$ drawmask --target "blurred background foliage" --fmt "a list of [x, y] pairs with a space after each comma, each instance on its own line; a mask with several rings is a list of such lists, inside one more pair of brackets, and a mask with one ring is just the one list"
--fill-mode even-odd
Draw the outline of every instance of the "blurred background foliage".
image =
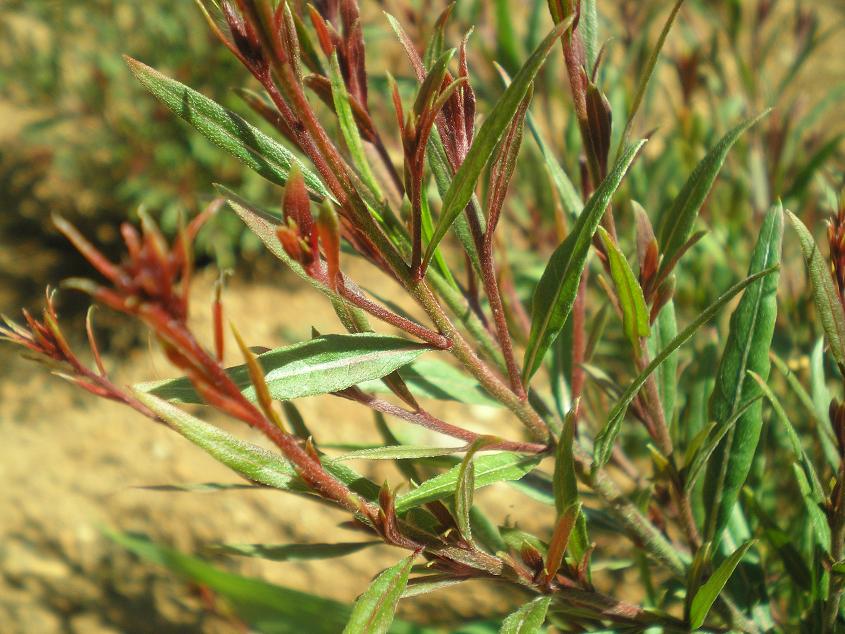
[[[49, 267], [61, 264], [63, 274], [74, 267], [71, 250], [53, 234], [48, 221], [50, 212], [59, 213], [80, 224], [107, 245], [116, 239], [118, 224], [144, 206], [170, 230], [177, 228], [179, 212], [193, 213], [211, 198], [211, 182], [223, 181], [262, 200], [270, 187], [251, 172], [247, 172], [151, 99], [129, 74], [121, 55], [134, 56], [212, 95], [234, 110], [242, 109], [228, 88], [242, 84], [243, 74], [237, 62], [214, 41], [194, 4], [188, 1], [148, 0], [133, 3], [110, 0], [11, 0], [3, 3], [0, 25], [0, 139], [0, 198], [3, 202], [0, 231], [9, 262], [2, 265], [2, 274], [28, 291], [30, 282], [38, 286], [49, 277]], [[199, 247], [202, 256], [214, 258], [224, 266], [231, 266], [235, 252], [255, 247], [234, 217], [222, 213], [203, 235]], [[35, 263], [32, 267], [14, 266], [23, 256]]]

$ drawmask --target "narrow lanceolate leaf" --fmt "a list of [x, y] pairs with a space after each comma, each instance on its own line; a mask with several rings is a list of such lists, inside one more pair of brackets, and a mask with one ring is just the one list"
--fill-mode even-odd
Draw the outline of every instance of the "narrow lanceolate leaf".
[[375, 545], [384, 544], [380, 541], [369, 541], [365, 542], [332, 543], [320, 544], [290, 544], [276, 545], [254, 544], [219, 544], [208, 547], [211, 552], [223, 554], [258, 558], [276, 561], [298, 561], [328, 559], [345, 556]]
[[[583, 203], [572, 182], [561, 166], [553, 150], [545, 140], [532, 114], [528, 111], [526, 119], [527, 125], [543, 157], [548, 172], [558, 191], [565, 209], [573, 216], [578, 216], [583, 208]], [[510, 84], [511, 79], [506, 70], [494, 62], [496, 68], [506, 87]]]
[[470, 514], [472, 509], [475, 487], [475, 453], [491, 440], [490, 439], [482, 437], [472, 443], [460, 465], [457, 477], [457, 486], [455, 491], [454, 504], [456, 521], [460, 532], [464, 539], [471, 542], [472, 538]]
[[645, 141], [640, 141], [628, 147], [612, 170], [590, 198], [569, 235], [551, 256], [534, 293], [532, 305], [532, 324], [523, 364], [524, 380], [526, 384], [541, 366], [545, 354], [562, 329], [571, 311], [576, 296], [582, 273], [585, 268], [591, 242], [605, 211], [628, 169]]
[[[555, 462], [553, 478], [553, 488], [556, 510], [559, 518], [570, 508], [579, 503], [579, 499], [573, 451], [575, 420], [575, 409], [574, 406], [565, 419], [555, 458]], [[579, 511], [574, 529], [569, 539], [569, 549], [574, 559], [580, 563], [590, 547], [587, 529], [586, 516]]]
[[[486, 405], [494, 407], [501, 407], [500, 403], [492, 398], [478, 383], [474, 378], [470, 377], [453, 366], [436, 358], [423, 357], [411, 365], [401, 368], [398, 372], [415, 396], [475, 405]], [[369, 381], [358, 386], [365, 391], [383, 392], [386, 388], [380, 381]]]
[[[271, 396], [276, 400], [291, 400], [297, 398], [340, 391], [362, 382], [384, 377], [401, 367], [415, 360], [427, 348], [400, 338], [369, 333], [342, 335], [324, 335], [308, 341], [270, 351], [258, 356], [257, 359], [265, 373], [264, 377]], [[190, 403], [201, 403], [188, 378], [175, 379], [137, 386], [162, 398]], [[254, 400], [256, 395], [250, 380], [247, 365], [240, 365], [226, 369], [229, 375], [249, 399]]]
[[[777, 314], [777, 302], [776, 297], [779, 275], [773, 274], [749, 286], [731, 319], [730, 330], [718, 371], [713, 393], [710, 400], [711, 415], [717, 424], [717, 430], [729, 420], [746, 401], [761, 393], [760, 387], [747, 373], [751, 370], [767, 380], [770, 367], [769, 353]], [[756, 451], [762, 425], [762, 403], [756, 402], [739, 418], [717, 447], [708, 464], [704, 484], [705, 498], [715, 502], [707, 508], [706, 539], [718, 540], [729, 518], [750, 469]], [[778, 206], [770, 210], [763, 222], [751, 259], [749, 274], [761, 272], [779, 263], [783, 231], [783, 210]]]
[[358, 126], [354, 116], [336, 52], [334, 52], [331, 57], [329, 66], [332, 96], [341, 132], [354, 165], [359, 171], [364, 182], [376, 198], [382, 198], [382, 192], [372, 171], [364, 149]]
[[174, 113], [189, 123], [214, 144], [226, 151], [265, 178], [277, 184], [285, 184], [292, 166], [297, 165], [302, 172], [309, 190], [320, 198], [331, 195], [316, 175], [305, 167], [289, 150], [235, 114], [198, 92], [138, 61], [127, 57], [127, 64], [140, 83]]
[[841, 367], [845, 367], [845, 312], [840, 302], [831, 275], [828, 263], [822, 255], [810, 232], [799, 218], [791, 212], [787, 211], [794, 229], [798, 235], [811, 284], [814, 302], [818, 313], [832, 354], [837, 364]]
[[361, 460], [392, 460], [415, 459], [439, 457], [453, 454], [468, 450], [466, 446], [456, 447], [436, 447], [400, 445], [396, 446], [377, 447], [353, 451], [334, 459], [336, 461]]
[[594, 441], [594, 458], [591, 470], [595, 471], [607, 464], [629, 406], [650, 375], [659, 368], [668, 357], [685, 343], [697, 332], [699, 328], [709, 321], [728, 303], [738, 294], [755, 282], [778, 271], [776, 266], [750, 276], [732, 287], [707, 308], [686, 328], [673, 339], [630, 384], [611, 411], [605, 424]]
[[[664, 413], [665, 421], [670, 422], [673, 420], [677, 390], [678, 363], [677, 354], [672, 354], [658, 370], [658, 382], [659, 394]], [[670, 300], [661, 310], [656, 319], [648, 343], [650, 356], [653, 356], [677, 335], [677, 326], [674, 302]]]
[[406, 588], [409, 575], [415, 555], [411, 555], [380, 574], [363, 594], [359, 597], [354, 606], [349, 621], [343, 631], [344, 634], [382, 634], [388, 631], [394, 619], [396, 608], [401, 597]]
[[243, 441], [222, 430], [191, 415], [172, 404], [157, 397], [137, 390], [136, 397], [160, 417], [170, 427], [209, 454], [215, 459], [251, 481], [282, 490], [303, 489], [298, 484], [298, 478], [295, 470], [283, 457], [252, 444]]
[[440, 217], [426, 251], [425, 262], [429, 262], [435, 250], [457, 217], [471, 200], [479, 177], [490, 159], [502, 135], [509, 125], [552, 47], [568, 26], [571, 20], [557, 24], [515, 76], [503, 95], [495, 105], [479, 130], [465, 160], [455, 175], [449, 188], [444, 197]]
[[640, 339], [650, 335], [649, 314], [642, 289], [626, 258], [612, 238], [603, 227], [599, 227], [598, 231], [607, 252], [612, 277], [622, 312], [624, 333], [635, 351], [640, 351]]
[[542, 631], [542, 627], [545, 622], [547, 612], [552, 598], [548, 596], [542, 596], [524, 605], [505, 619], [499, 631], [502, 634], [538, 634]]
[[666, 267], [671, 266], [676, 254], [683, 248], [692, 231], [696, 218], [722, 167], [729, 151], [743, 133], [768, 114], [768, 110], [760, 115], [744, 122], [729, 132], [711, 149], [694, 170], [670, 208], [666, 210], [660, 220], [658, 234], [658, 240], [662, 257], [658, 278], [666, 272]]
[[[522, 455], [506, 452], [481, 456], [475, 459], [474, 485], [476, 489], [498, 482], [518, 480], [534, 469], [541, 459], [535, 456], [529, 457]], [[400, 513], [429, 502], [450, 497], [456, 490], [459, 477], [460, 464], [446, 472], [427, 480], [415, 489], [399, 496], [396, 500], [396, 511]]]
[[581, 34], [587, 60], [587, 71], [592, 74], [596, 63], [599, 51], [598, 21], [597, 0], [584, 0], [581, 7], [581, 13], [578, 30]]
[[754, 542], [750, 541], [742, 545], [729, 558], [722, 562], [710, 578], [697, 590], [691, 603], [689, 621], [692, 630], [696, 630], [704, 624], [709, 611], [745, 554]]

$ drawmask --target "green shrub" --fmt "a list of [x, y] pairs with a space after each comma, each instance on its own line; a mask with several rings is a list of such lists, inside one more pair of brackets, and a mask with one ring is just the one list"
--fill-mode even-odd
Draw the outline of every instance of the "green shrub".
[[[148, 326], [183, 377], [124, 389], [110, 381], [89, 328], [95, 370], [80, 361], [61, 332], [51, 297], [41, 319], [6, 325], [5, 337], [63, 367], [63, 376], [98, 396], [119, 401], [181, 434], [253, 484], [315, 497], [342, 510], [371, 539], [339, 544], [219, 545], [220, 553], [278, 558], [330, 558], [387, 543], [408, 553], [375, 579], [352, 607], [224, 572], [196, 559], [127, 535], [114, 539], [229, 598], [249, 625], [267, 632], [466, 632], [613, 631], [842, 631], [841, 598], [845, 582], [845, 407], [831, 395], [845, 368], [845, 208], [832, 192], [840, 175], [839, 137], [819, 125], [835, 99], [802, 103], [804, 69], [831, 34], [826, 14], [797, 3], [794, 14], [773, 3], [619, 3], [617, 12], [597, 15], [597, 2], [535, 1], [516, 17], [508, 1], [460, 3], [433, 20], [408, 4], [397, 18], [360, 11], [354, 0], [326, 0], [314, 4], [242, 0], [203, 7], [209, 26], [265, 90], [244, 98], [276, 131], [268, 135], [203, 94], [135, 59], [127, 60], [133, 74], [165, 107], [280, 190], [280, 206], [261, 206], [230, 181], [216, 187], [219, 197], [169, 244], [145, 214], [139, 231], [125, 223], [126, 256], [114, 265], [62, 217], [54, 222], [106, 281], [72, 281], [67, 285]], [[243, 364], [225, 368], [222, 303], [216, 299], [214, 340], [205, 346], [187, 323], [192, 244], [202, 225], [226, 205], [281, 261], [324, 296], [345, 330], [258, 354], [234, 331]], [[393, 618], [399, 600], [472, 580], [494, 582], [525, 597], [519, 610], [478, 623], [415, 624]], [[294, 400], [323, 393], [372, 409], [381, 443], [333, 446], [330, 425], [301, 418]], [[509, 518], [494, 517], [474, 492], [490, 485], [546, 503], [545, 530], [524, 533], [519, 503]], [[261, 431], [278, 450], [268, 453], [187, 411], [182, 404], [202, 404]], [[388, 275], [414, 313], [363, 289], [349, 275], [352, 258]], [[392, 460], [408, 489], [379, 485], [347, 465], [370, 460]], [[513, 426], [504, 436], [485, 433], [468, 405], [496, 406]], [[829, 200], [828, 249], [821, 251], [800, 216], [813, 226]], [[432, 414], [434, 400], [460, 404], [471, 429]], [[800, 285], [799, 249], [807, 264], [809, 291]], [[399, 40], [398, 49], [379, 32], [389, 24]], [[658, 64], [665, 42], [679, 36]], [[376, 321], [394, 335], [373, 332]], [[479, 31], [464, 40], [470, 21]]]

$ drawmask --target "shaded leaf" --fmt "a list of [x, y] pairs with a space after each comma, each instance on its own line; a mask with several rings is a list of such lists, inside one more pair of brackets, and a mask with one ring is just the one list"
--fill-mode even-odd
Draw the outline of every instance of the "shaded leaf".
[[535, 374], [542, 364], [545, 354], [562, 329], [570, 313], [576, 297], [581, 275], [586, 265], [590, 244], [605, 211], [628, 169], [645, 141], [641, 141], [628, 147], [612, 170], [601, 184], [587, 203], [570, 233], [552, 255], [535, 290], [532, 302], [532, 319], [531, 330], [524, 357], [523, 370], [525, 384]]
[[692, 629], [699, 629], [704, 623], [711, 607], [721, 592], [745, 554], [754, 542], [750, 541], [739, 547], [731, 556], [721, 563], [710, 578], [697, 590], [691, 604], [689, 621]]
[[[777, 291], [779, 274], [772, 274], [748, 287], [731, 318], [729, 335], [723, 352], [710, 401], [711, 414], [718, 426], [725, 424], [740, 408], [744, 402], [761, 393], [760, 388], [747, 371], [754, 371], [766, 380], [770, 367], [769, 353], [777, 314]], [[717, 502], [709, 507], [705, 535], [717, 542], [729, 518], [750, 469], [757, 447], [762, 426], [762, 403], [756, 402], [740, 417], [715, 450], [708, 464], [704, 484], [705, 498]], [[783, 232], [783, 211], [779, 205], [771, 209], [764, 219], [751, 259], [749, 274], [755, 274], [779, 264]]]
[[[117, 533], [109, 531], [108, 536], [114, 541], [137, 555], [163, 566], [184, 577], [209, 589], [231, 602], [241, 617], [247, 621], [254, 630], [269, 634], [335, 634], [342, 630], [350, 615], [350, 606], [328, 599], [220, 570], [199, 559], [153, 543], [144, 537]], [[395, 620], [389, 634], [431, 634], [432, 630]]]
[[296, 561], [326, 559], [340, 557], [354, 553], [374, 545], [382, 545], [382, 541], [369, 541], [367, 542], [333, 543], [323, 544], [292, 544], [276, 545], [254, 544], [221, 544], [209, 546], [208, 550], [217, 553], [259, 558], [277, 561]]
[[[579, 502], [573, 449], [575, 425], [575, 407], [566, 417], [556, 451], [553, 481], [553, 486], [555, 505], [558, 518]], [[569, 540], [569, 549], [574, 559], [580, 562], [586, 554], [590, 546], [587, 530], [586, 516], [579, 512], [577, 516], [574, 530]]]

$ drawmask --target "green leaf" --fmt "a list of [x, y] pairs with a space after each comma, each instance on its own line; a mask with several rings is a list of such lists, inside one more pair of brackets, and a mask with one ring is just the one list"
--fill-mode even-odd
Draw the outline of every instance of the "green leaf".
[[547, 351], [562, 329], [573, 306], [593, 237], [605, 211], [628, 169], [645, 141], [640, 141], [629, 146], [612, 170], [590, 198], [569, 235], [553, 253], [534, 292], [532, 307], [532, 321], [530, 334], [524, 357], [523, 370], [525, 384], [537, 372]]
[[[475, 489], [480, 488], [497, 482], [518, 480], [535, 468], [542, 458], [535, 456], [527, 457], [523, 455], [507, 452], [503, 452], [479, 457], [475, 460]], [[400, 513], [429, 502], [446, 498], [454, 494], [457, 487], [460, 465], [456, 466], [446, 472], [427, 480], [415, 489], [399, 496], [396, 500], [396, 511]]]
[[[764, 380], [768, 377], [770, 366], [769, 355], [777, 313], [777, 291], [779, 275], [773, 274], [749, 286], [731, 318], [729, 334], [720, 363], [714, 388], [710, 401], [711, 414], [718, 426], [723, 425], [738, 411], [742, 404], [760, 393], [760, 388], [747, 371], [757, 372]], [[717, 447], [708, 464], [704, 484], [704, 498], [716, 502], [709, 506], [705, 533], [708, 540], [718, 541], [736, 503], [741, 489], [749, 473], [757, 447], [762, 426], [762, 404], [757, 402], [742, 415]], [[759, 273], [779, 263], [783, 233], [783, 211], [779, 205], [771, 209], [764, 219], [751, 259], [749, 275]]]
[[501, 629], [499, 630], [500, 634], [539, 634], [545, 621], [547, 612], [552, 598], [548, 596], [542, 596], [524, 605], [510, 615], [503, 621]]
[[[562, 516], [567, 510], [578, 504], [579, 500], [573, 451], [575, 424], [575, 408], [566, 416], [556, 452], [553, 479], [553, 486], [555, 505], [558, 517]], [[575, 526], [569, 540], [569, 549], [574, 559], [580, 563], [590, 547], [585, 514], [580, 512], [577, 517]]]
[[812, 494], [816, 503], [824, 502], [825, 496], [820, 481], [810, 458], [802, 446], [800, 438], [780, 401], [762, 377], [753, 371], [748, 372], [760, 387], [763, 393], [769, 401], [777, 417], [781, 422], [785, 429], [796, 458], [804, 470], [807, 480], [811, 485]]
[[456, 522], [461, 535], [466, 540], [471, 543], [472, 539], [471, 522], [471, 512], [473, 505], [474, 492], [476, 487], [475, 482], [475, 454], [487, 444], [491, 443], [491, 438], [481, 437], [472, 443], [460, 465], [457, 477], [457, 485], [455, 490], [454, 505]]
[[[401, 368], [398, 372], [415, 396], [447, 401], [451, 401], [474, 405], [485, 405], [493, 407], [501, 407], [500, 403], [489, 396], [476, 380], [453, 366], [436, 358], [423, 357], [412, 364]], [[387, 388], [379, 381], [368, 381], [358, 385], [362, 390], [374, 392], [385, 392]]]
[[328, 191], [317, 176], [303, 165], [293, 153], [234, 113], [228, 110], [196, 91], [136, 60], [126, 57], [126, 62], [140, 83], [174, 113], [189, 123], [214, 144], [233, 155], [245, 165], [272, 182], [285, 185], [292, 166], [297, 165], [303, 174], [309, 190], [319, 197], [331, 197]]
[[370, 541], [366, 542], [333, 543], [319, 544], [292, 544], [276, 545], [254, 544], [221, 544], [209, 546], [208, 550], [215, 553], [260, 558], [275, 561], [297, 561], [327, 559], [349, 555], [374, 545], [382, 545], [382, 541]]
[[[116, 543], [137, 555], [165, 567], [181, 576], [209, 589], [231, 602], [240, 617], [247, 621], [253, 630], [268, 634], [335, 634], [342, 630], [351, 612], [350, 606], [328, 599], [220, 570], [202, 560], [151, 542], [146, 537], [106, 531], [107, 535]], [[389, 634], [432, 634], [433, 630], [401, 621], [394, 621]]]
[[407, 585], [409, 575], [415, 555], [411, 555], [380, 574], [363, 594], [359, 597], [354, 606], [349, 620], [342, 634], [381, 634], [389, 631], [390, 626], [394, 619], [396, 607]]
[[[678, 353], [674, 353], [658, 368], [658, 382], [659, 394], [664, 413], [665, 420], [669, 423], [673, 422], [677, 391], [678, 377]], [[648, 341], [649, 353], [652, 357], [677, 335], [677, 327], [674, 301], [670, 300], [661, 310], [656, 319]]]
[[681, 250], [690, 236], [695, 220], [723, 165], [730, 149], [742, 134], [768, 114], [768, 109], [760, 115], [744, 122], [729, 132], [711, 149], [694, 170], [670, 208], [663, 213], [659, 223], [658, 240], [662, 257], [658, 278], [666, 272], [666, 267], [671, 266], [675, 255]]
[[799, 463], [793, 463], [792, 467], [799, 489], [810, 519], [810, 523], [819, 545], [825, 553], [830, 554], [832, 542], [831, 530], [828, 518], [822, 507], [824, 503], [824, 497], [819, 498], [815, 488], [819, 483], [811, 483], [804, 469]]
[[376, 198], [382, 199], [383, 195], [376, 178], [373, 173], [364, 149], [358, 126], [355, 120], [350, 103], [350, 98], [341, 71], [336, 51], [333, 52], [329, 61], [329, 76], [334, 104], [341, 132], [352, 159], [353, 163], [360, 173], [364, 182]]
[[691, 603], [690, 616], [690, 625], [693, 630], [700, 628], [704, 623], [712, 606], [749, 548], [754, 544], [753, 540], [745, 543], [736, 550], [731, 556], [721, 563], [710, 578], [698, 589]]
[[828, 262], [821, 254], [810, 232], [797, 216], [790, 212], [786, 211], [798, 236], [811, 283], [814, 302], [830, 347], [830, 351], [840, 368], [845, 368], [845, 312], [840, 301], [831, 276]]
[[581, 34], [586, 56], [587, 66], [588, 73], [593, 73], [599, 52], [598, 21], [597, 0], [583, 0], [581, 7], [581, 12], [578, 29]]
[[635, 352], [640, 350], [640, 339], [650, 335], [649, 313], [641, 287], [636, 276], [626, 258], [612, 238], [603, 227], [599, 227], [598, 231], [607, 252], [612, 278], [616, 289], [623, 318], [623, 329]]
[[[341, 335], [324, 335], [311, 340], [261, 354], [257, 358], [265, 372], [265, 380], [272, 398], [278, 400], [290, 400], [301, 397], [336, 392], [369, 380], [378, 379], [411, 362], [426, 351], [425, 347], [401, 338], [371, 333]], [[190, 403], [202, 402], [187, 378], [182, 378], [144, 384], [136, 387], [162, 398]], [[243, 364], [226, 369], [228, 374], [249, 399], [255, 400], [255, 390], [251, 384], [247, 366]]]
[[592, 468], [594, 472], [605, 465], [610, 457], [613, 445], [620, 431], [628, 407], [648, 378], [671, 354], [690, 339], [700, 327], [712, 319], [722, 308], [747, 287], [757, 281], [777, 271], [777, 267], [773, 267], [762, 272], [753, 275], [733, 286], [708, 307], [685, 329], [672, 340], [630, 384], [611, 411], [605, 424], [594, 441], [594, 458]]
[[466, 451], [467, 446], [455, 447], [436, 447], [420, 446], [401, 445], [397, 446], [378, 447], [354, 451], [334, 459], [335, 461], [362, 460], [393, 460], [414, 459], [438, 457]]
[[[303, 483], [290, 463], [282, 456], [237, 438], [226, 432], [191, 415], [172, 404], [155, 396], [136, 390], [135, 397], [164, 420], [168, 426], [205, 451], [215, 459], [251, 481], [271, 487], [297, 493], [312, 493], [311, 489]], [[334, 476], [349, 486], [352, 490], [369, 499], [376, 499], [380, 487], [343, 465], [324, 460], [324, 467]]]
[[500, 138], [509, 125], [552, 47], [572, 21], [568, 20], [556, 25], [545, 39], [517, 73], [509, 86], [491, 111], [478, 131], [465, 159], [455, 175], [449, 188], [444, 197], [439, 220], [426, 251], [425, 262], [429, 262], [436, 248], [455, 220], [471, 200], [478, 179], [493, 153]]
[[293, 467], [280, 455], [241, 440], [222, 430], [191, 415], [172, 404], [155, 396], [136, 390], [135, 397], [166, 422], [168, 426], [208, 453], [218, 461], [227, 466], [251, 481], [282, 490], [304, 490]]

